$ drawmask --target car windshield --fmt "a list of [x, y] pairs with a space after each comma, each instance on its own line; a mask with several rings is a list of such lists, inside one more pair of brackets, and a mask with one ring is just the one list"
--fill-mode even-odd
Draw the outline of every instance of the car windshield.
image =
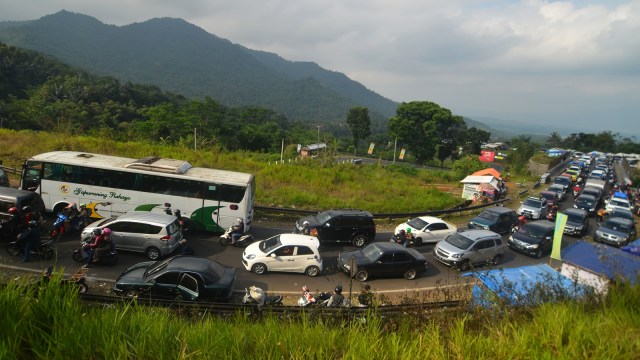
[[168, 258], [168, 259], [157, 261], [150, 266], [149, 266], [145, 272], [144, 277], [146, 277], [155, 273], [165, 268], [168, 264], [174, 258]]
[[520, 227], [518, 231], [518, 233], [537, 239], [542, 239], [545, 233], [545, 229], [543, 227], [535, 226], [526, 226], [526, 223], [525, 226]]
[[416, 229], [422, 229], [428, 225], [429, 223], [420, 218], [415, 218], [407, 222], [407, 226], [408, 225]]
[[577, 214], [568, 214], [567, 217], [567, 221], [570, 222], [577, 223], [581, 223], [583, 222], [585, 217], [583, 215]]
[[445, 241], [450, 244], [460, 249], [466, 250], [472, 246], [474, 242], [460, 233], [456, 233], [448, 237]]
[[498, 219], [498, 214], [495, 213], [490, 211], [485, 210], [478, 215], [478, 217], [489, 220], [493, 221]]
[[540, 195], [547, 200], [551, 200], [552, 201], [554, 200], [556, 196], [555, 193], [551, 192], [541, 192]]
[[553, 191], [557, 193], [559, 192], [563, 192], [563, 189], [561, 185], [551, 185], [547, 190]]
[[610, 201], [610, 205], [624, 207], [629, 207], [629, 203], [627, 201], [623, 200], [618, 200], [614, 198], [613, 197]]
[[364, 248], [361, 253], [372, 262], [375, 262], [382, 254], [382, 252], [380, 248], [374, 243], [372, 243]]
[[594, 205], [594, 201], [590, 199], [580, 197], [576, 199], [575, 204], [579, 206], [584, 206], [593, 207]]
[[614, 231], [625, 233], [629, 233], [630, 229], [630, 226], [626, 224], [622, 224], [616, 221], [607, 220], [601, 224], [601, 227], [607, 229]]
[[542, 203], [540, 200], [532, 199], [526, 199], [523, 204], [526, 206], [532, 207], [534, 208], [538, 208], [542, 207]]
[[321, 212], [321, 213], [315, 216], [316, 222], [319, 224], [323, 224], [327, 222], [327, 221], [331, 219], [331, 215], [329, 212], [325, 211], [326, 212]]
[[564, 177], [557, 177], [555, 181], [556, 184], [567, 185], [571, 183], [571, 179]]
[[630, 211], [625, 211], [621, 209], [614, 209], [609, 215], [610, 218], [620, 217], [621, 218], [625, 218], [630, 220], [634, 220], [633, 215]]
[[280, 235], [277, 235], [260, 242], [258, 246], [261, 251], [265, 253], [268, 253], [281, 245], [280, 239]]

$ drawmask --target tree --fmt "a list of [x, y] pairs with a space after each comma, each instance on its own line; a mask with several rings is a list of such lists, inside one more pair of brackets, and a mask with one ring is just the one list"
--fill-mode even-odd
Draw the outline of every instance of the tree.
[[557, 148], [561, 146], [563, 142], [562, 143], [562, 138], [560, 134], [556, 131], [553, 131], [547, 140], [547, 144], [552, 148]]
[[371, 122], [367, 107], [354, 107], [349, 110], [347, 117], [347, 124], [348, 124], [352, 134], [354, 150], [354, 156], [356, 152], [359, 140], [364, 139], [371, 135]]
[[483, 169], [487, 166], [479, 160], [478, 156], [470, 155], [471, 156], [466, 156], [454, 162], [452, 166], [452, 171], [457, 179], [462, 179], [468, 175]]
[[467, 128], [462, 116], [453, 115], [449, 109], [443, 108], [436, 103], [425, 101], [417, 102], [403, 103], [397, 108], [396, 116], [390, 119], [388, 125], [389, 133], [408, 145], [419, 162], [427, 161], [433, 158], [438, 148], [441, 156], [451, 155], [452, 149], [456, 149], [458, 144], [458, 137], [456, 132]]

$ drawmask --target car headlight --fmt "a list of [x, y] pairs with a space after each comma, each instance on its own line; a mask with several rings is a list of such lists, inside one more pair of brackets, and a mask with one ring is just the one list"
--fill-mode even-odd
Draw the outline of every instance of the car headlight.
[[351, 268], [349, 264], [345, 263], [343, 263], [343, 265], [346, 270], [350, 270]]
[[527, 246], [527, 248], [532, 249], [537, 249], [539, 246], [539, 244], [531, 244]]
[[459, 258], [464, 254], [460, 253], [455, 253], [451, 255], [451, 257], [455, 258]]
[[248, 254], [250, 255], [246, 255], [246, 259], [248, 260], [252, 260], [256, 258], [256, 255], [254, 254]]
[[582, 230], [584, 226], [585, 225], [578, 225], [580, 226], [576, 226], [575, 229], [576, 230]]
[[605, 235], [600, 231], [596, 231], [596, 235], [600, 236], [601, 237]]
[[595, 212], [595, 208], [590, 208], [589, 211], [593, 212], [594, 210]]

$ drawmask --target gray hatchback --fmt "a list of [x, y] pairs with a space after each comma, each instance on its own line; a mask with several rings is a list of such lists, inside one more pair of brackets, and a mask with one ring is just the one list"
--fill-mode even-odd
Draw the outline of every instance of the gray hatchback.
[[182, 232], [178, 220], [175, 216], [162, 213], [154, 213], [142, 211], [132, 211], [118, 217], [98, 220], [98, 221], [88, 225], [81, 233], [81, 240], [83, 241], [91, 237], [94, 229], [98, 228], [102, 229], [108, 227], [112, 232], [111, 237], [117, 250], [126, 250], [144, 253], [150, 260], [157, 260], [161, 257], [171, 254], [179, 245], [180, 240], [182, 240]]
[[458, 268], [461, 271], [468, 271], [472, 265], [489, 264], [498, 265], [503, 258], [505, 250], [501, 235], [489, 230], [467, 230], [451, 235], [446, 239], [438, 242], [434, 248], [434, 255], [436, 259], [446, 265]]

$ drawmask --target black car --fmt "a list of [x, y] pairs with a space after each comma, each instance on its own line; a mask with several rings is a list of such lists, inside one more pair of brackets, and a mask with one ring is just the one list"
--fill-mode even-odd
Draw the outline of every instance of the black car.
[[581, 193], [581, 194], [594, 196], [594, 199], [595, 197], [597, 203], [597, 207], [601, 207], [599, 206], [602, 205], [603, 200], [602, 197], [602, 191], [598, 188], [590, 186], [585, 188], [584, 188]]
[[575, 199], [573, 208], [583, 209], [587, 211], [590, 217], [591, 216], [595, 215], [597, 206], [597, 201], [594, 196], [590, 195], [581, 194]]
[[634, 224], [631, 220], [618, 217], [609, 218], [601, 223], [596, 233], [595, 238], [596, 241], [619, 247], [626, 245], [637, 236], [637, 233]]
[[613, 218], [617, 217], [624, 218], [630, 220], [635, 224], [636, 223], [635, 218], [631, 210], [619, 208], [614, 208], [612, 211], [607, 214], [608, 219], [609, 218]]
[[303, 231], [305, 222], [308, 222], [308, 226], [310, 230], [310, 235], [317, 237], [321, 244], [332, 243], [350, 243], [359, 248], [364, 246], [375, 238], [376, 228], [372, 214], [366, 211], [346, 209], [347, 210], [330, 210], [324, 211], [318, 214], [301, 218], [296, 222], [294, 232], [299, 233]]
[[9, 179], [7, 174], [1, 167], [0, 169], [0, 186], [5, 187], [9, 187], [10, 185]]
[[518, 224], [518, 216], [514, 210], [506, 207], [490, 207], [481, 212], [479, 215], [471, 219], [468, 225], [468, 229], [482, 229], [489, 230], [501, 234], [505, 234], [510, 232], [513, 225]]
[[569, 188], [571, 186], [572, 182], [571, 176], [569, 175], [560, 175], [554, 180], [554, 184], [558, 184], [562, 186], [565, 190]]
[[558, 205], [559, 197], [559, 195], [554, 191], [548, 190], [544, 190], [540, 192], [540, 197], [546, 200], [548, 206], [554, 206]]
[[226, 267], [211, 259], [179, 255], [167, 259], [154, 262], [141, 262], [125, 270], [118, 278], [113, 287], [114, 293], [129, 298], [140, 297], [158, 299], [173, 299], [193, 301], [199, 300], [206, 301], [225, 301], [231, 297], [235, 285], [236, 271], [233, 267]]
[[508, 238], [507, 245], [514, 250], [533, 256], [540, 259], [546, 253], [551, 251], [555, 229], [555, 224], [547, 221], [535, 221], [533, 222], [529, 222], [519, 227], [518, 231], [515, 232]]
[[563, 213], [567, 215], [567, 219], [563, 233], [568, 235], [577, 236], [582, 236], [586, 234], [589, 228], [589, 216], [586, 210], [582, 209], [574, 208], [567, 208]]
[[[340, 253], [337, 258], [337, 262], [340, 269], [346, 273], [352, 275], [357, 281], [365, 281], [372, 277], [402, 276], [406, 279], [410, 280], [415, 279], [418, 273], [422, 272], [427, 270], [428, 266], [426, 259], [421, 253], [412, 248], [406, 248], [400, 244], [388, 242], [377, 242], [368, 245], [362, 249]], [[352, 256], [353, 257], [356, 269], [351, 269], [352, 261], [351, 261]]]

